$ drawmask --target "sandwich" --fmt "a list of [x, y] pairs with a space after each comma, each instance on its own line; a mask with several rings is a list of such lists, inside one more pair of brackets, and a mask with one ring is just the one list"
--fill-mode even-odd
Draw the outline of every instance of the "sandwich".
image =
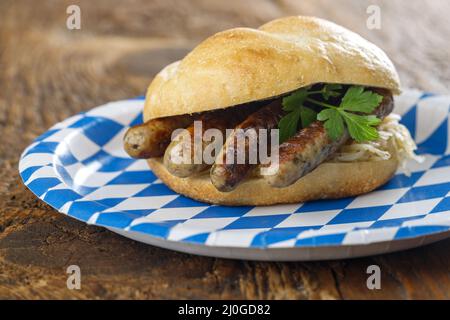
[[175, 192], [203, 202], [226, 205], [268, 205], [347, 197], [370, 192], [387, 182], [408, 159], [418, 159], [414, 152], [416, 146], [407, 129], [399, 122], [400, 117], [392, 113], [394, 106], [393, 96], [400, 93], [399, 77], [393, 64], [381, 49], [354, 33], [329, 21], [313, 17], [296, 16], [278, 19], [263, 25], [257, 29], [237, 28], [224, 31], [207, 38], [182, 59], [167, 66], [153, 79], [147, 91], [143, 114], [144, 123], [129, 129], [124, 136], [124, 148], [130, 156], [147, 160], [150, 168], [159, 179]]

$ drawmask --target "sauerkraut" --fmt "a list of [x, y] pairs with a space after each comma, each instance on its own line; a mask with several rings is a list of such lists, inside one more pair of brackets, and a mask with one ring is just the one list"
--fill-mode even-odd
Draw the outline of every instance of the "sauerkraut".
[[362, 143], [358, 143], [354, 141], [344, 145], [335, 153], [329, 161], [334, 162], [376, 161], [386, 160], [391, 158], [390, 148], [389, 144], [391, 144], [396, 153], [401, 168], [406, 169], [405, 165], [407, 160], [412, 159], [423, 163], [423, 157], [416, 155], [415, 151], [417, 147], [408, 130], [405, 126], [399, 123], [401, 117], [396, 114], [389, 114], [378, 127], [379, 139], [375, 141], [371, 141]]

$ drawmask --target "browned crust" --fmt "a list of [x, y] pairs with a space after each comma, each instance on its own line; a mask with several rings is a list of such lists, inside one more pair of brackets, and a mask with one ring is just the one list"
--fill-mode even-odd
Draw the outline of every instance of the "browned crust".
[[372, 191], [387, 182], [394, 174], [398, 166], [398, 158], [394, 155], [390, 160], [346, 163], [333, 163], [327, 162], [322, 164], [313, 171], [290, 186], [285, 188], [273, 188], [261, 178], [253, 178], [245, 181], [231, 192], [219, 192], [210, 181], [209, 172], [186, 178], [179, 178], [172, 175], [166, 170], [160, 159], [152, 159], [148, 160], [149, 165], [153, 172], [168, 186], [176, 192], [194, 199], [209, 203], [235, 206], [240, 205], [272, 205], [276, 204], [302, 202], [321, 199], [332, 199], [358, 195]]

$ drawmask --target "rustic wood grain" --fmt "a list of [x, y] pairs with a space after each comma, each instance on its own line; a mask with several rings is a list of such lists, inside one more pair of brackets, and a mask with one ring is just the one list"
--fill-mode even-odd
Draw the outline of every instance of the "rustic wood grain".
[[[357, 31], [386, 50], [398, 67], [404, 86], [448, 93], [450, 81], [449, 23], [450, 1], [440, 1], [328, 1], [324, 0], [222, 1], [121, 1], [117, 0], [81, 1], [29, 1], [1, 0], [0, 5], [0, 179], [0, 298], [126, 298], [146, 299], [151, 298], [370, 299], [375, 298], [398, 299], [450, 299], [450, 240], [408, 251], [367, 258], [333, 262], [285, 263], [248, 262], [200, 257], [168, 251], [128, 240], [103, 229], [86, 225], [61, 215], [35, 198], [21, 183], [17, 169], [19, 154], [34, 138], [56, 122], [76, 113], [109, 101], [135, 96], [143, 93], [152, 77], [164, 65], [181, 57], [199, 41], [214, 32], [234, 26], [256, 26], [279, 16], [298, 14], [315, 15], [330, 19]], [[366, 7], [374, 2], [382, 8], [382, 30], [367, 30], [366, 25]], [[82, 30], [66, 30], [66, 6], [77, 3], [82, 9]], [[370, 291], [366, 286], [366, 267], [372, 264], [380, 265], [382, 273], [382, 289]], [[66, 289], [66, 266], [78, 264], [82, 271], [82, 290]]]

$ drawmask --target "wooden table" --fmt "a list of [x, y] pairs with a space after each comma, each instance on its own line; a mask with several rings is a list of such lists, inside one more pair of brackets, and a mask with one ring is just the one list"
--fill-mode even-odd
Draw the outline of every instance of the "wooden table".
[[[254, 298], [299, 299], [450, 298], [450, 239], [409, 251], [345, 261], [302, 263], [272, 263], [236, 261], [195, 256], [168, 251], [128, 240], [101, 228], [89, 226], [59, 214], [33, 196], [22, 184], [17, 171], [19, 155], [32, 140], [56, 122], [76, 113], [109, 101], [136, 96], [144, 92], [153, 75], [168, 63], [181, 57], [198, 42], [217, 31], [236, 26], [257, 26], [276, 17], [297, 14], [315, 15], [330, 19], [357, 31], [386, 50], [397, 66], [404, 86], [445, 93], [449, 92], [450, 76], [449, 23], [450, 1], [437, 1], [324, 1], [255, 1], [228, 0], [224, 1], [134, 1], [129, 4], [119, 0], [79, 1], [19, 1], [1, 0], [0, 5], [0, 179], [0, 298]], [[80, 265], [82, 272], [82, 289], [70, 291], [66, 287], [66, 267], [72, 264]], [[368, 290], [366, 286], [366, 267], [372, 264], [381, 266], [382, 290]], [[373, 2], [381, 7], [381, 30], [369, 30], [366, 26], [366, 7]], [[81, 30], [66, 29], [66, 9], [69, 4], [78, 4], [81, 8]]]

